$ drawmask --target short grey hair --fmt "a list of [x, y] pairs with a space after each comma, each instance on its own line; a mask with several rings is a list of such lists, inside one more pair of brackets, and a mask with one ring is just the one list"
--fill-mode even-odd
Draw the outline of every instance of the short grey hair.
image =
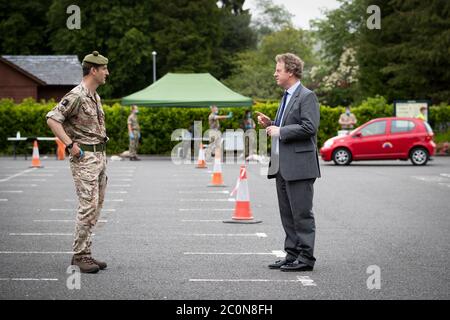
[[298, 57], [297, 55], [290, 53], [283, 53], [285, 54], [280, 54], [275, 57], [275, 61], [278, 63], [279, 62], [284, 62], [286, 71], [294, 74], [298, 79], [302, 78], [304, 64], [303, 60]]

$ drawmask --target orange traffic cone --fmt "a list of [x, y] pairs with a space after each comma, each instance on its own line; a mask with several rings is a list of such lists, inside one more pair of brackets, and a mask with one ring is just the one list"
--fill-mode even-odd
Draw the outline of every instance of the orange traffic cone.
[[210, 187], [225, 187], [222, 175], [221, 162], [220, 155], [217, 155], [217, 152], [216, 155], [214, 162], [213, 172], [211, 184], [207, 185]]
[[37, 140], [34, 141], [32, 157], [32, 162], [31, 167], [40, 168], [42, 168], [39, 156], [39, 152]]
[[239, 178], [235, 188], [231, 193], [232, 196], [237, 192], [236, 198], [234, 215], [232, 216], [232, 220], [226, 220], [222, 222], [227, 223], [236, 223], [251, 224], [263, 222], [259, 220], [254, 220], [251, 210], [250, 205], [248, 186], [247, 178], [246, 173], [246, 167], [241, 165]]
[[60, 160], [64, 160], [65, 158], [65, 151], [66, 147], [64, 143], [58, 138], [56, 138], [57, 150], [57, 159]]
[[205, 152], [203, 146], [203, 144], [200, 144], [199, 154], [198, 156], [198, 160], [196, 168], [207, 168], [206, 162], [205, 159]]

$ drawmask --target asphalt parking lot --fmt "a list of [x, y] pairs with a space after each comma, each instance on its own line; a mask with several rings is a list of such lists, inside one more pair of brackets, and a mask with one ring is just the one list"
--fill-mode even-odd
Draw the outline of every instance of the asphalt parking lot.
[[[239, 173], [239, 164], [222, 164], [225, 188], [210, 188], [212, 164], [206, 169], [196, 169], [194, 164], [176, 166], [168, 159], [146, 158], [141, 162], [109, 161], [108, 168], [109, 181], [104, 209], [93, 239], [93, 252], [95, 256], [108, 262], [108, 268], [96, 274], [81, 274], [79, 288], [73, 286], [73, 275], [66, 272], [69, 266], [76, 208], [75, 193], [67, 159], [60, 162], [51, 157], [42, 160], [43, 168], [29, 168], [30, 162], [22, 159], [0, 158], [0, 299], [154, 299], [158, 300], [213, 299], [299, 300], [308, 299], [449, 299], [450, 199], [450, 157], [437, 157], [426, 166], [418, 167], [399, 161], [354, 163], [346, 168], [321, 162], [322, 178], [315, 183], [316, 253], [317, 262], [314, 271], [286, 273], [268, 269], [267, 265], [282, 255], [284, 237], [279, 216], [274, 181], [260, 175], [260, 164], [248, 164], [248, 178], [251, 206], [255, 219], [262, 220], [259, 224], [228, 224], [222, 222], [233, 216], [234, 202], [229, 193], [234, 187]], [[373, 283], [374, 269], [379, 271], [379, 288], [367, 284]]]

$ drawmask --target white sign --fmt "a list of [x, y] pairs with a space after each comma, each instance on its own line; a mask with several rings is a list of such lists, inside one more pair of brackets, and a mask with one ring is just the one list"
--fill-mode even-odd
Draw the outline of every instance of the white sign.
[[424, 107], [426, 108], [425, 115], [425, 121], [428, 121], [428, 104], [426, 101], [422, 102], [412, 101], [404, 101], [398, 102], [399, 101], [395, 102], [395, 116], [398, 117], [408, 117], [415, 118], [421, 113], [420, 110], [423, 106]]

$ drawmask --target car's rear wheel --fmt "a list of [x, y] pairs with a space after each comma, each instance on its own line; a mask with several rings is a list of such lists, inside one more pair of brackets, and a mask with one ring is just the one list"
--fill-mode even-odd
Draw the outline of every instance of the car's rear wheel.
[[425, 148], [419, 147], [411, 150], [410, 155], [410, 159], [413, 165], [424, 165], [428, 162], [429, 158], [429, 154], [427, 150]]
[[350, 164], [352, 160], [352, 156], [350, 151], [348, 149], [344, 148], [337, 148], [333, 153], [332, 159], [336, 165], [348, 165]]

